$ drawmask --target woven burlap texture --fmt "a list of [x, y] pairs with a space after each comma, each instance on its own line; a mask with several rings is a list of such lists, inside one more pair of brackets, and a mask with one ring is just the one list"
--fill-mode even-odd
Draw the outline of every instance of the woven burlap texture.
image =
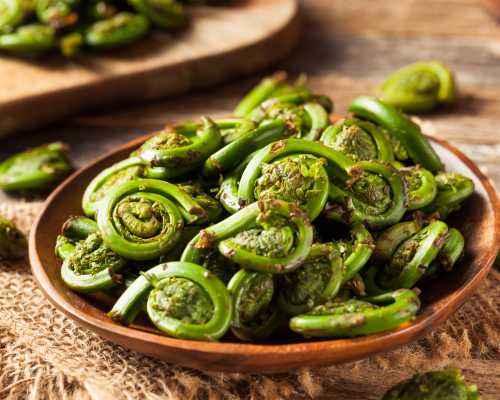
[[[354, 363], [318, 369], [305, 369], [277, 375], [257, 375], [206, 373], [178, 367], [132, 352], [103, 339], [90, 331], [79, 327], [55, 309], [46, 301], [31, 275], [27, 260], [15, 263], [1, 263], [0, 269], [0, 399], [97, 399], [101, 400], [142, 399], [322, 399], [378, 399], [387, 387], [421, 369], [438, 368], [451, 362], [465, 368], [470, 367], [477, 359], [498, 360], [500, 321], [500, 274], [494, 270], [476, 295], [445, 325], [418, 342], [391, 352]], [[41, 206], [38, 202], [0, 206], [0, 213], [15, 220], [22, 229], [27, 232]]]

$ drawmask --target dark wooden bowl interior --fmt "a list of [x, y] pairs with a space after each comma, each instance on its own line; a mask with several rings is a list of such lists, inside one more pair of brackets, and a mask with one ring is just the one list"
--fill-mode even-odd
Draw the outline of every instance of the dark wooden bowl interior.
[[432, 142], [449, 171], [458, 172], [474, 180], [476, 191], [460, 211], [450, 218], [450, 224], [460, 229], [466, 238], [466, 248], [465, 255], [453, 272], [421, 285], [423, 307], [416, 320], [391, 332], [351, 339], [331, 340], [308, 340], [286, 333], [262, 344], [247, 344], [229, 338], [220, 343], [195, 342], [170, 338], [159, 333], [146, 322], [130, 327], [126, 327], [115, 324], [105, 314], [109, 309], [111, 300], [102, 296], [84, 297], [71, 291], [60, 279], [60, 262], [55, 256], [53, 251], [56, 238], [64, 221], [71, 215], [81, 214], [81, 197], [88, 183], [102, 169], [128, 156], [131, 151], [144, 141], [145, 136], [127, 144], [96, 160], [70, 177], [50, 195], [30, 235], [30, 259], [33, 273], [46, 296], [57, 308], [82, 325], [110, 340], [133, 350], [175, 363], [204, 370], [255, 372], [270, 372], [285, 371], [296, 367], [324, 365], [354, 360], [397, 347], [416, 339], [441, 323], [457, 310], [471, 295], [480, 282], [485, 278], [495, 259], [499, 246], [500, 230], [499, 203], [496, 192], [491, 183], [467, 157], [443, 140], [433, 138]]

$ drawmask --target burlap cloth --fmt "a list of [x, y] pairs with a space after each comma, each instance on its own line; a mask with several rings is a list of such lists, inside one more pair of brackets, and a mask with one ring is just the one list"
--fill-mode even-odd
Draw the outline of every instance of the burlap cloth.
[[[31, 275], [28, 261], [0, 264], [0, 399], [110, 399], [114, 400], [129, 399], [298, 399], [304, 398], [346, 400], [378, 399], [387, 387], [419, 370], [438, 368], [450, 363], [460, 366], [469, 380], [479, 383], [485, 400], [499, 399], [500, 365], [499, 356], [500, 308], [500, 272], [493, 271], [477, 293], [452, 319], [420, 341], [394, 351], [359, 362], [318, 369], [305, 369], [272, 376], [256, 375], [205, 373], [178, 367], [134, 353], [101, 338], [92, 332], [79, 327], [51, 306], [44, 298]], [[40, 207], [39, 202], [0, 206], [0, 212], [13, 219], [27, 232]]]

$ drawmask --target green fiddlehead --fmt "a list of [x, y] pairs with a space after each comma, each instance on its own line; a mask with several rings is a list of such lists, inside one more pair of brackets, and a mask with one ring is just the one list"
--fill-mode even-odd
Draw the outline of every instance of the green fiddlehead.
[[25, 20], [31, 10], [31, 0], [0, 0], [0, 32], [7, 32], [15, 28]]
[[43, 23], [51, 26], [56, 29], [64, 28], [75, 24], [78, 22], [79, 18], [77, 10], [80, 4], [80, 0], [36, 0], [36, 11], [39, 21]]
[[197, 182], [184, 182], [186, 183], [177, 184], [178, 187], [192, 197], [206, 213], [207, 217], [206, 221], [201, 221], [204, 222], [213, 223], [218, 222], [221, 218], [223, 211], [220, 203], [215, 199], [207, 194], [204, 190], [201, 184]]
[[52, 187], [63, 179], [72, 171], [72, 167], [67, 157], [67, 146], [61, 143], [54, 143], [45, 145], [20, 153], [9, 158], [0, 164], [0, 188], [8, 191], [31, 190], [44, 190]]
[[374, 245], [374, 241], [372, 236], [368, 230], [361, 224], [355, 224], [350, 232], [351, 240], [343, 240], [335, 242], [343, 261], [342, 283], [344, 284], [355, 277], [357, 275], [370, 259], [373, 253]]
[[138, 12], [150, 20], [153, 24], [159, 28], [167, 30], [175, 29], [186, 25], [189, 20], [182, 4], [175, 0], [128, 0], [128, 3]]
[[188, 124], [171, 127], [168, 127], [154, 136], [143, 144], [136, 153], [138, 157], [146, 161], [153, 166], [158, 166], [170, 168], [187, 167], [191, 167], [195, 168], [219, 148], [221, 141], [221, 137], [220, 130], [214, 122], [207, 118], [203, 118], [203, 123], [201, 127], [196, 124]]
[[349, 337], [372, 334], [391, 330], [413, 319], [420, 307], [420, 302], [415, 292], [407, 289], [401, 289], [389, 293], [362, 299], [351, 299], [343, 301], [330, 301], [316, 307], [308, 313], [293, 317], [290, 321], [290, 329], [307, 337]]
[[168, 335], [173, 337], [186, 339], [215, 341], [222, 337], [230, 326], [232, 315], [232, 304], [231, 297], [223, 283], [206, 269], [198, 265], [185, 262], [169, 262], [154, 267], [135, 280], [119, 298], [112, 309], [108, 314], [113, 320], [120, 322], [129, 322], [129, 315], [137, 312], [137, 308], [142, 306], [142, 299], [147, 296], [147, 311], [148, 315], [157, 328]]
[[73, 240], [82, 240], [87, 238], [91, 234], [98, 232], [98, 227], [97, 223], [93, 220], [89, 218], [81, 216], [72, 216], [64, 223], [61, 230], [61, 234], [66, 237]]
[[121, 161], [103, 170], [97, 175], [93, 179], [87, 187], [82, 198], [82, 207], [86, 215], [92, 217], [96, 214], [99, 204], [104, 197], [115, 187], [123, 183], [143, 176], [145, 167], [144, 165], [144, 161], [136, 157], [132, 157]]
[[231, 261], [245, 268], [261, 272], [267, 272], [277, 274], [283, 274], [294, 270], [305, 260], [311, 248], [313, 235], [312, 227], [306, 215], [295, 204], [277, 200], [259, 202], [260, 212], [256, 219], [256, 223], [261, 227], [240, 231], [235, 236], [222, 240], [218, 245], [219, 251]]
[[398, 108], [405, 112], [412, 112], [416, 113], [430, 111], [440, 104], [452, 102], [456, 98], [455, 87], [455, 83], [452, 72], [443, 65], [437, 62], [419, 62], [404, 67], [391, 75], [380, 87], [381, 95], [381, 100]]
[[387, 289], [404, 288], [412, 288], [416, 283], [426, 272], [430, 265], [436, 258], [446, 242], [448, 233], [448, 227], [443, 221], [434, 221], [400, 244], [392, 255], [389, 261], [380, 272], [378, 276], [378, 282], [382, 287]]
[[450, 228], [448, 232], [447, 238], [436, 259], [433, 260], [425, 274], [427, 276], [434, 275], [442, 271], [450, 272], [463, 254], [465, 244], [465, 240], [462, 234], [456, 228]]
[[280, 315], [275, 303], [275, 286], [273, 274], [251, 271], [243, 269], [236, 273], [228, 284], [228, 289], [233, 299], [233, 317], [231, 327], [232, 332], [239, 338], [246, 341], [263, 339], [271, 335], [278, 327], [281, 321]]
[[391, 165], [375, 161], [361, 161], [351, 166], [347, 171], [351, 178], [344, 183], [342, 188], [331, 183], [329, 193], [329, 201], [323, 214], [328, 218], [348, 224], [359, 223], [366, 224], [370, 229], [379, 230], [400, 221], [407, 209], [407, 201], [403, 180]]
[[404, 146], [413, 162], [425, 168], [434, 173], [443, 169], [443, 165], [437, 154], [425, 137], [422, 133], [419, 126], [414, 123], [394, 107], [374, 98], [365, 96], [362, 96], [355, 99], [351, 104], [349, 110], [359, 117], [365, 119], [369, 120], [386, 129]]
[[438, 189], [435, 177], [430, 171], [418, 166], [413, 166], [399, 169], [400, 175], [401, 173], [406, 186], [408, 197], [408, 210], [412, 211], [413, 210], [420, 209], [427, 206], [435, 200], [438, 190]]
[[64, 258], [63, 264], [61, 270], [61, 276], [66, 285], [77, 292], [86, 293], [90, 293], [109, 289], [115, 286], [121, 282], [121, 277], [117, 275], [126, 263], [125, 259], [120, 256], [107, 247], [99, 233], [93, 233], [84, 240], [76, 243], [73, 252], [66, 253], [67, 247], [62, 253], [60, 246], [57, 253]]
[[437, 371], [433, 371], [421, 374], [416, 374], [411, 378], [400, 383], [387, 391], [381, 400], [480, 400], [478, 390], [476, 385], [467, 385], [461, 373], [457, 368], [452, 367], [448, 367], [443, 370]]
[[327, 146], [341, 152], [347, 156], [353, 161], [374, 160], [390, 161], [394, 160], [394, 156], [392, 146], [385, 133], [378, 127], [368, 121], [364, 121], [354, 118], [346, 118], [338, 122], [324, 131], [321, 137], [321, 142]]
[[17, 259], [22, 257], [26, 254], [27, 246], [27, 242], [24, 235], [12, 221], [0, 215], [0, 259], [5, 260]]
[[37, 57], [52, 50], [56, 45], [55, 30], [51, 27], [39, 24], [30, 24], [18, 27], [16, 30], [10, 33], [0, 35], [0, 50], [20, 56], [25, 57]]
[[97, 213], [97, 221], [105, 243], [113, 250], [124, 257], [134, 260], [150, 260], [167, 253], [176, 243], [180, 236], [180, 231], [184, 224], [182, 216], [190, 223], [206, 219], [206, 213], [192, 197], [176, 186], [162, 181], [147, 179], [136, 179], [121, 184], [109, 193], [100, 204]]
[[474, 182], [469, 178], [457, 173], [447, 172], [441, 172], [436, 175], [435, 178], [437, 186], [437, 193], [434, 199], [427, 207], [423, 208], [423, 211], [427, 213], [437, 213], [442, 218], [446, 218], [451, 213], [459, 209], [461, 205], [474, 191]]
[[381, 265], [389, 262], [392, 256], [401, 243], [407, 240], [415, 234], [421, 229], [421, 224], [417, 221], [406, 221], [395, 224], [381, 232], [376, 240], [372, 260], [377, 265]]
[[324, 244], [314, 244], [307, 258], [299, 268], [288, 274], [283, 275], [280, 284], [278, 299], [278, 305], [285, 312], [290, 315], [296, 315], [310, 311], [313, 307], [334, 298], [339, 291], [343, 280], [343, 262], [335, 244], [331, 243]]
[[138, 40], [147, 34], [150, 28], [149, 20], [142, 16], [123, 11], [107, 19], [95, 22], [86, 28], [84, 34], [84, 41], [85, 45], [92, 49], [99, 50], [104, 50], [126, 46]]

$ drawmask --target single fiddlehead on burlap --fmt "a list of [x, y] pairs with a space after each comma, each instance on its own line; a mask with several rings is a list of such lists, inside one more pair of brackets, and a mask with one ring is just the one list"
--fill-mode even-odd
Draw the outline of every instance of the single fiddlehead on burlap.
[[58, 254], [64, 258], [63, 264], [61, 270], [61, 275], [64, 282], [73, 290], [84, 293], [88, 293], [100, 291], [112, 288], [121, 282], [121, 278], [118, 274], [126, 263], [125, 259], [110, 249], [104, 242], [100, 233], [92, 233], [85, 239], [76, 243], [72, 252], [66, 248], [58, 247]]
[[474, 191], [474, 182], [469, 178], [458, 173], [448, 172], [441, 172], [436, 175], [435, 179], [437, 186], [437, 193], [434, 199], [427, 207], [423, 208], [423, 211], [427, 213], [437, 213], [442, 218], [446, 218], [451, 213], [458, 210], [462, 204]]
[[198, 262], [205, 252], [217, 247], [221, 254], [233, 262], [245, 268], [257, 271], [280, 274], [290, 272], [299, 266], [305, 259], [309, 253], [313, 237], [312, 227], [307, 217], [295, 204], [277, 200], [270, 200], [253, 203], [219, 223], [201, 231], [186, 248], [182, 257], [182, 261]]
[[22, 232], [17, 227], [14, 222], [0, 215], [0, 259], [4, 260], [17, 259], [22, 257], [26, 254], [27, 248], [27, 243], [26, 238]]
[[347, 118], [337, 122], [324, 131], [321, 137], [321, 142], [330, 147], [341, 152], [354, 161], [372, 160], [393, 161], [394, 157], [392, 146], [387, 136], [381, 128], [367, 121], [363, 121], [356, 118]]
[[448, 367], [443, 370], [415, 374], [413, 377], [399, 383], [387, 391], [381, 400], [476, 400], [480, 400], [477, 385], [467, 385], [459, 369], [452, 367]]
[[296, 315], [310, 311], [313, 307], [334, 298], [338, 293], [343, 281], [343, 261], [339, 251], [334, 243], [326, 243], [322, 244], [315, 244], [312, 246], [308, 256], [301, 266], [291, 273], [283, 275], [279, 281], [280, 287], [279, 286], [278, 305], [283, 311], [290, 315]]
[[120, 297], [109, 314], [112, 319], [124, 323], [130, 323], [130, 314], [135, 315], [138, 307], [142, 307], [144, 296], [147, 296], [147, 312], [151, 320], [158, 329], [170, 336], [187, 339], [212, 341], [217, 340], [225, 334], [231, 322], [232, 314], [232, 304], [231, 297], [223, 283], [206, 269], [196, 264], [184, 262], [169, 262], [152, 268], [136, 279], [125, 291]]
[[129, 259], [136, 260], [147, 260], [156, 258], [167, 253], [176, 243], [180, 237], [180, 232], [184, 224], [183, 216], [190, 223], [206, 219], [206, 212], [191, 196], [175, 185], [162, 181], [150, 179], [134, 179], [118, 186], [107, 195], [98, 206], [97, 221], [105, 243], [117, 253]]
[[419, 62], [404, 67], [397, 71], [387, 78], [380, 87], [381, 97], [383, 101], [396, 107], [406, 112], [412, 112], [416, 113], [430, 111], [440, 104], [452, 102], [456, 98], [454, 77], [450, 70], [443, 65], [437, 62]]
[[275, 294], [275, 282], [272, 274], [241, 269], [232, 278], [228, 284], [228, 288], [233, 300], [233, 319], [231, 325], [232, 332], [239, 338], [243, 340], [258, 340], [266, 338], [276, 330], [282, 320], [279, 310], [276, 305]]
[[68, 147], [62, 143], [57, 142], [37, 147], [15, 155], [7, 159], [0, 164], [0, 188], [8, 191], [31, 190], [43, 190], [51, 188], [58, 183], [72, 171], [72, 167], [67, 156]]
[[361, 299], [335, 300], [327, 302], [314, 308], [310, 312], [293, 317], [290, 321], [290, 329], [307, 337], [348, 337], [366, 335], [391, 330], [414, 318], [420, 307], [420, 302], [417, 295], [412, 290], [400, 289], [395, 291], [371, 297]]
[[188, 20], [188, 17], [182, 4], [176, 0], [128, 0], [128, 2], [135, 10], [149, 19], [152, 23], [152, 24], [161, 29], [170, 30], [180, 28], [187, 24]]
[[422, 133], [420, 127], [391, 105], [374, 98], [366, 96], [360, 96], [351, 103], [349, 110], [354, 113], [356, 117], [366, 119], [384, 128], [399, 141], [406, 150], [414, 163], [423, 167], [434, 173], [443, 169], [443, 165], [439, 157], [428, 141]]

